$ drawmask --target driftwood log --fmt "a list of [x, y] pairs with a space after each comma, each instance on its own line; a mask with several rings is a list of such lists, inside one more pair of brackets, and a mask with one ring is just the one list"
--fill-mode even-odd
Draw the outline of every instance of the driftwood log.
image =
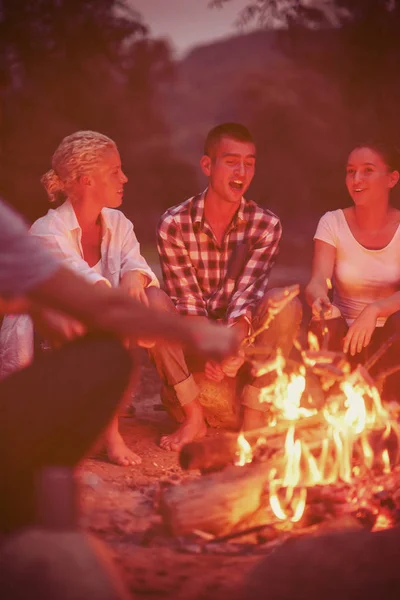
[[[229, 432], [213, 437], [207, 438], [186, 444], [181, 450], [179, 457], [180, 464], [183, 469], [198, 469], [202, 471], [216, 471], [235, 463], [238, 457], [238, 434]], [[269, 442], [274, 438], [284, 437], [293, 422], [285, 421], [272, 427], [267, 427], [250, 431], [243, 434], [253, 451], [262, 438]], [[295, 422], [296, 430], [298, 432], [304, 429], [315, 427], [321, 424], [323, 418], [320, 413], [313, 416], [302, 419]]]
[[268, 472], [273, 464], [270, 460], [268, 463], [249, 464], [242, 467], [227, 467], [224, 471], [206, 475], [182, 485], [175, 485], [161, 489], [160, 502], [160, 511], [167, 529], [175, 535], [186, 535], [198, 530], [215, 535], [224, 535], [230, 532], [235, 525], [259, 509], [262, 502], [269, 503], [262, 498], [266, 492], [266, 486], [268, 478]]

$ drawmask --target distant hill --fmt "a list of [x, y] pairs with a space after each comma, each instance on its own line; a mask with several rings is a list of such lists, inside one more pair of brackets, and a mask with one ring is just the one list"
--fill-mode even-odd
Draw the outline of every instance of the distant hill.
[[274, 63], [283, 59], [282, 53], [277, 46], [278, 34], [272, 31], [259, 31], [248, 34], [235, 36], [204, 46], [197, 47], [178, 63], [175, 83], [164, 91], [164, 106], [168, 124], [171, 128], [172, 145], [187, 158], [190, 163], [197, 163], [201, 152], [205, 134], [211, 127], [220, 122], [231, 120], [236, 120], [240, 118], [237, 99], [237, 90], [242, 86], [245, 79], [252, 73], [268, 69]]
[[173, 84], [162, 90], [163, 111], [170, 129], [170, 141], [175, 152], [196, 169], [198, 176], [198, 191], [205, 185], [198, 166], [206, 133], [212, 126], [225, 121], [240, 121], [248, 126], [256, 138], [259, 156], [256, 177], [247, 195], [277, 213], [283, 221], [285, 234], [281, 260], [288, 263], [309, 262], [312, 245], [312, 238], [318, 218], [326, 209], [345, 205], [346, 199], [343, 175], [343, 166], [348, 139], [348, 120], [337, 81], [324, 69], [328, 54], [337, 48], [337, 31], [295, 33], [266, 30], [236, 36], [197, 48], [176, 65], [176, 76]]

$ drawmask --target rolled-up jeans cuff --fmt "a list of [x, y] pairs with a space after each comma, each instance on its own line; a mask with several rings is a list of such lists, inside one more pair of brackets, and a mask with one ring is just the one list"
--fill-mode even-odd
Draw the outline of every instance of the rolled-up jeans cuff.
[[192, 375], [189, 375], [185, 380], [173, 386], [178, 400], [181, 406], [188, 404], [197, 398], [200, 392], [200, 390]]
[[249, 384], [246, 384], [243, 389], [241, 401], [243, 406], [263, 412], [268, 412], [270, 407], [269, 403], [261, 400], [262, 392], [262, 388], [258, 388]]

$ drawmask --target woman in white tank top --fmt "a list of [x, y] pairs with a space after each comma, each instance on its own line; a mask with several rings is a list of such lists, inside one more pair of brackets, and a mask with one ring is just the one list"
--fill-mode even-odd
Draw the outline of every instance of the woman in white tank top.
[[[395, 331], [400, 329], [400, 211], [392, 206], [389, 200], [391, 189], [399, 182], [398, 154], [380, 144], [366, 144], [355, 147], [348, 157], [346, 176], [346, 185], [354, 204], [347, 208], [325, 213], [319, 222], [314, 238], [315, 242], [312, 275], [306, 290], [306, 298], [312, 309], [313, 317], [311, 328], [318, 332], [320, 328], [320, 317], [323, 310], [330, 331], [331, 349], [342, 350], [361, 362]], [[328, 295], [329, 280], [333, 286], [332, 302]]]

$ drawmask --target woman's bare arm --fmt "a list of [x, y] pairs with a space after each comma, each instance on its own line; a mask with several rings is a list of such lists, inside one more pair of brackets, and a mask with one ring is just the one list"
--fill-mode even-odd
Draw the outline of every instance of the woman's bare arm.
[[336, 255], [336, 248], [329, 244], [320, 240], [315, 240], [314, 245], [314, 251], [312, 267], [312, 273], [310, 281], [305, 289], [305, 293], [307, 301], [312, 308], [314, 316], [318, 317], [321, 310], [331, 311], [331, 303], [328, 296], [328, 291], [329, 287], [328, 283], [332, 279]]

